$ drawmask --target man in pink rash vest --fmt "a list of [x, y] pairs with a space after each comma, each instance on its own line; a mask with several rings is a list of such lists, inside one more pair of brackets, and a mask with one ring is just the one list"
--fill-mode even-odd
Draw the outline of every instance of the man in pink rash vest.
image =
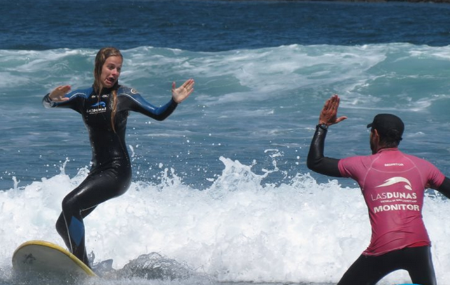
[[367, 127], [371, 128], [370, 135], [370, 145], [373, 155], [363, 156], [357, 156], [341, 159], [328, 158], [324, 156], [324, 147], [326, 134], [329, 126], [345, 120], [346, 116], [336, 117], [340, 98], [334, 94], [325, 104], [319, 117], [319, 121], [310, 148], [307, 161], [308, 168], [321, 174], [336, 177], [349, 177], [358, 182], [368, 208], [372, 231], [371, 244], [351, 266], [339, 281], [338, 285], [366, 285], [375, 284], [388, 274], [396, 270], [402, 269], [408, 271], [413, 283], [425, 285], [437, 285], [430, 250], [431, 244], [422, 217], [422, 211], [424, 192], [427, 187], [438, 191], [450, 199], [450, 179], [443, 174], [432, 164], [420, 158], [401, 152], [398, 148], [404, 129], [404, 124], [400, 118], [391, 114], [378, 114]]

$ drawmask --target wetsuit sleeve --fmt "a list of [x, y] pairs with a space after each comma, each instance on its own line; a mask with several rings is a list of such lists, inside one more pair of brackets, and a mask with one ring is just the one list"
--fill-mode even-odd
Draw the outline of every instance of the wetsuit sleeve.
[[43, 104], [45, 108], [63, 107], [70, 107], [71, 103], [72, 104], [74, 103], [69, 101], [71, 100], [60, 102], [56, 102], [51, 100], [49, 96], [49, 92], [47, 95], [45, 95], [42, 101]]
[[436, 189], [440, 192], [445, 196], [448, 198], [450, 198], [450, 179], [447, 177], [445, 177], [443, 183]]
[[324, 157], [324, 147], [327, 130], [320, 128], [318, 124], [312, 140], [309, 151], [307, 161], [307, 167], [312, 170], [318, 173], [330, 176], [337, 177], [342, 177], [338, 167], [339, 159]]
[[66, 98], [70, 99], [66, 101], [56, 102], [51, 100], [49, 96], [49, 94], [45, 95], [42, 101], [43, 104], [45, 108], [53, 108], [57, 107], [64, 108], [70, 108], [76, 111], [81, 113], [82, 104], [83, 100], [88, 97], [92, 89], [88, 89], [84, 90], [77, 90], [73, 92], [71, 92], [65, 95]]
[[137, 94], [122, 94], [126, 100], [125, 105], [128, 105], [127, 109], [140, 113], [159, 121], [165, 120], [169, 116], [171, 115], [178, 105], [172, 98], [168, 103], [162, 106], [158, 107], [151, 104], [145, 100], [143, 98], [140, 94], [136, 93]]

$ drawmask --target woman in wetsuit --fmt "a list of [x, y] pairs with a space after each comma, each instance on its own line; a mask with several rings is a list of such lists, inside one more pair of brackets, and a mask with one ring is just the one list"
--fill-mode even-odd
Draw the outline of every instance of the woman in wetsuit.
[[93, 86], [89, 88], [70, 92], [71, 87], [67, 85], [57, 87], [43, 98], [43, 103], [46, 108], [58, 107], [65, 108], [70, 108], [81, 114], [88, 131], [92, 150], [92, 166], [89, 174], [83, 182], [63, 199], [62, 206], [62, 212], [56, 223], [56, 228], [70, 251], [87, 265], [90, 266], [85, 247], [85, 231], [83, 219], [93, 211], [97, 205], [107, 200], [121, 195], [126, 192], [131, 182], [132, 171], [128, 152], [126, 147], [125, 138], [127, 119], [129, 111], [139, 112], [154, 119], [162, 121], [174, 111], [178, 104], [188, 97], [193, 91], [194, 80], [190, 79], [185, 82], [177, 89], [173, 82], [171, 100], [163, 106], [156, 107], [148, 103], [134, 89], [119, 85], [118, 81], [122, 67], [123, 57], [119, 50], [111, 47], [100, 49], [95, 59], [94, 80]]

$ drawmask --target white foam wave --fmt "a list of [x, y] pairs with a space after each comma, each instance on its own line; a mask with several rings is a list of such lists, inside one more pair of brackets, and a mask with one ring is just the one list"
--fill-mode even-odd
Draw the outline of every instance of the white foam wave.
[[[86, 219], [87, 241], [88, 251], [94, 251], [97, 260], [115, 259], [113, 266], [118, 269], [142, 254], [156, 252], [185, 264], [199, 272], [221, 281], [288, 282], [336, 282], [347, 268], [367, 246], [370, 238], [370, 231], [366, 208], [358, 188], [342, 188], [335, 179], [319, 185], [309, 174], [299, 174], [291, 179], [290, 183], [279, 185], [262, 184], [263, 175], [253, 173], [251, 165], [244, 165], [237, 161], [221, 158], [224, 165], [223, 171], [210, 188], [202, 191], [185, 186], [173, 169], [164, 169], [157, 183], [133, 182], [127, 194], [102, 204]], [[4, 270], [10, 266], [10, 258], [15, 247], [26, 240], [43, 239], [63, 245], [54, 228], [54, 224], [60, 212], [60, 204], [65, 194], [79, 184], [88, 172], [85, 168], [72, 178], [66, 175], [62, 169], [61, 174], [21, 188], [0, 192], [0, 244], [0, 266]], [[450, 229], [446, 217], [450, 210], [448, 201], [427, 197], [425, 202], [424, 217], [434, 244], [433, 253], [438, 280], [449, 280], [450, 276], [446, 269], [449, 265], [450, 246], [447, 241]], [[387, 278], [384, 284], [391, 282], [406, 282], [408, 278], [405, 272], [396, 272]]]

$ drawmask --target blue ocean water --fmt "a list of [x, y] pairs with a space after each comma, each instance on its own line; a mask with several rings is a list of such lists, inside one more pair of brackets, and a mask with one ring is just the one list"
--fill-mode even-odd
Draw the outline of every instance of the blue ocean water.
[[[370, 153], [366, 126], [377, 113], [394, 112], [405, 121], [406, 130], [400, 149], [433, 162], [446, 174], [450, 174], [449, 151], [450, 5], [426, 3], [377, 3], [262, 1], [173, 1], [125, 0], [99, 1], [89, 0], [67, 1], [38, 0], [32, 2], [20, 0], [2, 3], [0, 23], [0, 132], [0, 280], [12, 285], [10, 257], [19, 244], [31, 239], [43, 239], [62, 244], [54, 228], [62, 197], [82, 181], [89, 169], [90, 149], [86, 131], [78, 114], [69, 110], [47, 110], [42, 107], [41, 98], [56, 86], [66, 84], [79, 88], [91, 85], [94, 55], [101, 46], [113, 45], [122, 50], [125, 59], [120, 83], [135, 88], [149, 101], [157, 105], [169, 101], [172, 80], [179, 84], [189, 78], [195, 78], [195, 92], [165, 121], [157, 122], [138, 114], [131, 114], [128, 125], [127, 142], [133, 162], [133, 182], [129, 191], [121, 197], [100, 205], [86, 220], [88, 250], [94, 252], [96, 262], [113, 258], [113, 268], [118, 271], [141, 255], [153, 253], [151, 261], [179, 272], [184, 277], [171, 280], [149, 280], [141, 276], [123, 276], [118, 274], [100, 284], [214, 284], [218, 282], [252, 282], [308, 284], [334, 284], [368, 244], [371, 235], [366, 210], [357, 185], [352, 180], [332, 179], [309, 172], [305, 165], [309, 145], [323, 102], [335, 92], [341, 96], [341, 114], [348, 116], [347, 120], [331, 128], [327, 138], [326, 155], [337, 158]], [[424, 218], [433, 242], [433, 257], [440, 285], [449, 282], [450, 248], [447, 241], [450, 229], [448, 201], [429, 196], [425, 201]], [[408, 283], [406, 272], [399, 271], [388, 276], [381, 284]]]

